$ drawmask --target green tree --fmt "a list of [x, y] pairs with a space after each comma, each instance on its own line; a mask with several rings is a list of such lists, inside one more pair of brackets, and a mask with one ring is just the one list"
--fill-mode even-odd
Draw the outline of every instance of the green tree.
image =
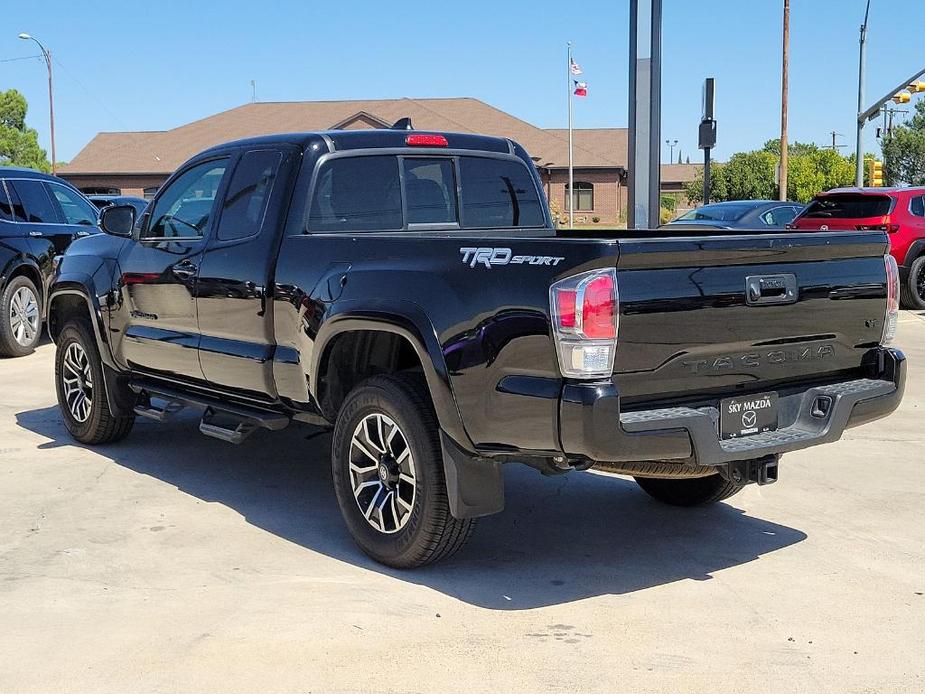
[[905, 184], [918, 186], [925, 185], [925, 100], [919, 99], [915, 105], [915, 115], [905, 123], [894, 127], [892, 132], [882, 143], [884, 162], [884, 178], [887, 185]]
[[25, 119], [27, 111], [27, 103], [25, 97], [14, 88], [0, 93], [0, 165], [21, 166], [46, 171], [50, 171], [50, 165], [45, 151], [38, 145], [37, 131], [26, 126]]
[[[774, 199], [778, 198], [778, 185], [775, 181], [780, 152], [779, 139], [768, 140], [760, 150], [733, 154], [727, 163], [713, 165], [711, 200]], [[787, 199], [807, 203], [813, 196], [822, 191], [851, 184], [854, 176], [853, 157], [845, 157], [830, 149], [822, 149], [812, 144], [795, 142], [788, 146], [788, 182]], [[689, 202], [698, 202], [703, 199], [703, 173], [698, 173], [697, 177], [685, 187]]]

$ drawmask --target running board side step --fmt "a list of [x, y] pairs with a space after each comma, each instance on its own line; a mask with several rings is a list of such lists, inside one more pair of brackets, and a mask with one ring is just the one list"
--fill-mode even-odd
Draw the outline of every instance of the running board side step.
[[[134, 392], [148, 396], [145, 403], [135, 406], [135, 414], [162, 422], [188, 406], [204, 409], [199, 428], [201, 433], [230, 443], [239, 444], [258, 428], [273, 430], [280, 430], [288, 426], [291, 420], [287, 415], [267, 409], [227, 402], [211, 396], [191, 393], [158, 384], [136, 381], [132, 381], [128, 385]], [[167, 402], [163, 407], [156, 406], [150, 402], [151, 396]]]
[[174, 400], [167, 400], [166, 404], [162, 407], [158, 407], [152, 404], [148, 398], [146, 403], [139, 403], [133, 408], [136, 415], [142, 416], [158, 422], [164, 422], [175, 414], [184, 409], [185, 405], [181, 402]]

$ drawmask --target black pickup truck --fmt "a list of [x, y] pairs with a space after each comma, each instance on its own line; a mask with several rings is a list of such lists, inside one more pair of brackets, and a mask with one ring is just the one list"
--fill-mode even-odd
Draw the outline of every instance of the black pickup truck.
[[904, 384], [905, 358], [891, 343], [897, 319], [898, 280], [885, 233], [828, 233], [610, 230], [564, 235], [554, 229], [535, 167], [522, 147], [504, 138], [396, 129], [269, 136], [221, 145], [199, 154], [176, 171], [138, 221], [133, 207], [113, 206], [102, 211], [103, 234], [76, 241], [61, 262], [50, 295], [49, 328], [57, 347], [56, 387], [64, 423], [78, 441], [93, 444], [117, 440], [129, 433], [136, 415], [163, 421], [186, 405], [202, 409], [201, 432], [236, 444], [258, 428], [277, 430], [297, 421], [333, 429], [332, 478], [343, 517], [360, 547], [377, 560], [396, 567], [416, 566], [450, 555], [466, 541], [475, 518], [503, 510], [503, 463], [520, 461], [550, 475], [591, 468], [632, 476], [654, 498], [680, 506], [717, 502], [750, 484], [774, 482], [781, 453], [839, 439], [844, 429], [884, 416], [899, 406]]

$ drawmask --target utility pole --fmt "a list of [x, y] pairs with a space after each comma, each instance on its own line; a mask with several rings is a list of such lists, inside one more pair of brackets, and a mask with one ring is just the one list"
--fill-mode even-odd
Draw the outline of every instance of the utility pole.
[[843, 134], [835, 132], [833, 129], [830, 133], [832, 140], [831, 149], [836, 152], [840, 148], [846, 146], [843, 144], [838, 144], [836, 138], [839, 137], [843, 137]]
[[784, 0], [783, 15], [782, 71], [781, 83], [782, 87], [781, 114], [780, 159], [779, 194], [779, 200], [783, 201], [787, 200], [788, 180], [788, 106], [789, 34], [790, 0]]
[[856, 139], [856, 171], [855, 184], [858, 188], [863, 186], [863, 140], [862, 142], [864, 119], [860, 118], [864, 108], [865, 50], [866, 39], [870, 0], [867, 0], [865, 12], [864, 21], [860, 28], [858, 86], [858, 117]]

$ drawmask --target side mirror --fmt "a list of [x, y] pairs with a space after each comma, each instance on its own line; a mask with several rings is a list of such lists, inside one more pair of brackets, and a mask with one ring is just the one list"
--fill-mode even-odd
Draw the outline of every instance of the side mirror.
[[100, 227], [106, 233], [117, 236], [127, 237], [131, 237], [135, 224], [136, 209], [130, 205], [113, 205], [103, 209], [100, 216]]

